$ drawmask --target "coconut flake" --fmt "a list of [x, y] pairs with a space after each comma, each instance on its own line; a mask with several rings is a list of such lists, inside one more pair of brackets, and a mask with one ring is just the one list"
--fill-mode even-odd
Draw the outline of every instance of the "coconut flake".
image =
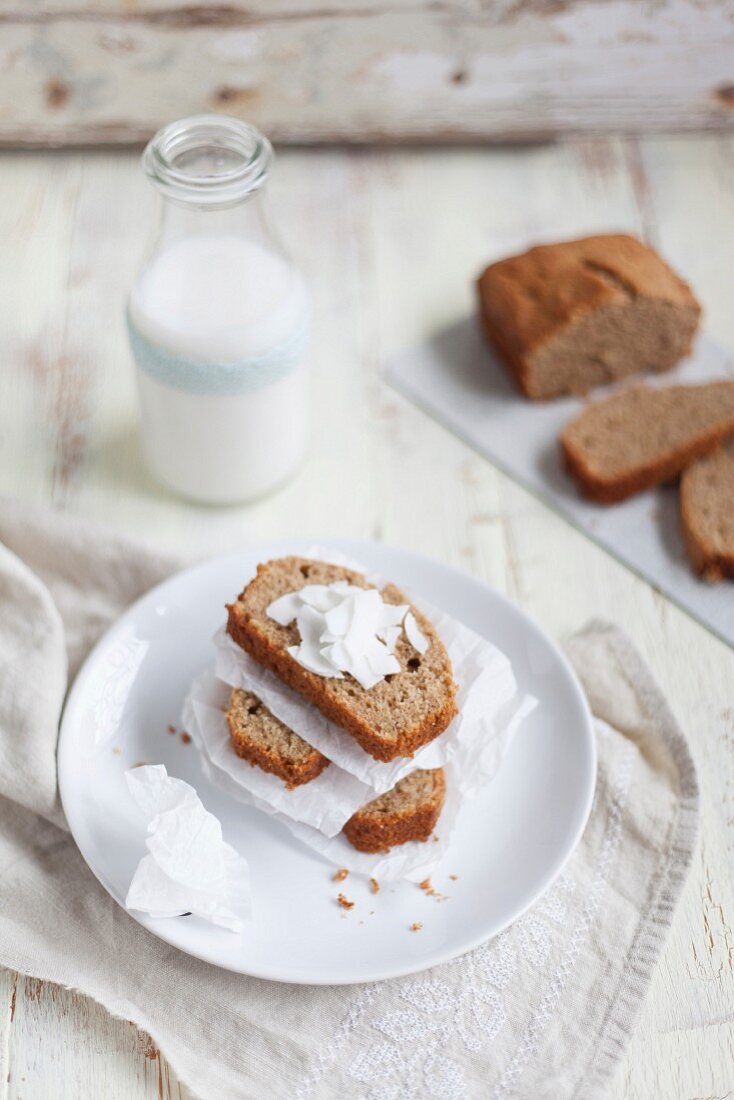
[[424, 654], [428, 648], [428, 641], [422, 633], [412, 612], [408, 610], [403, 624], [406, 636], [411, 645], [421, 654]]
[[[416, 649], [424, 653], [427, 645], [407, 604], [385, 604], [378, 589], [362, 589], [343, 580], [330, 585], [307, 585], [272, 602], [267, 609], [268, 616], [283, 626], [296, 622], [300, 636], [300, 644], [289, 647], [288, 652], [303, 667], [321, 676], [339, 678], [348, 673], [367, 690], [388, 676], [400, 672], [400, 665], [394, 653], [403, 628]], [[407, 629], [408, 618], [412, 620], [411, 633]]]
[[286, 594], [272, 602], [267, 609], [267, 615], [277, 623], [282, 626], [286, 626], [293, 622], [297, 615], [299, 610], [304, 604], [299, 592], [295, 592]]
[[296, 594], [302, 601], [320, 612], [328, 612], [342, 601], [344, 591], [349, 587], [346, 581], [338, 581], [333, 586], [323, 585], [306, 585]]
[[401, 626], [387, 626], [378, 631], [378, 636], [385, 645], [389, 653], [394, 653], [397, 642], [402, 632]]
[[405, 604], [395, 605], [383, 603], [382, 608], [382, 625], [385, 627], [402, 625], [405, 616], [409, 611], [409, 605]]
[[301, 640], [299, 645], [289, 647], [288, 652], [303, 667], [319, 675], [326, 677], [342, 678], [341, 673], [328, 659], [323, 656], [320, 638], [323, 627], [323, 615], [312, 607], [308, 605], [302, 605], [295, 617]]

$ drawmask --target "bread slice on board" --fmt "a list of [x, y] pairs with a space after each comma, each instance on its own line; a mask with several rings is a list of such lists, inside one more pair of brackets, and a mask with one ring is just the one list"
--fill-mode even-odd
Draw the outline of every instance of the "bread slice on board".
[[418, 770], [401, 779], [393, 789], [367, 804], [354, 814], [344, 826], [343, 831], [352, 846], [361, 851], [373, 853], [385, 851], [394, 846], [411, 841], [427, 841], [433, 831], [443, 806], [445, 795], [445, 778], [442, 768], [428, 770]]
[[593, 387], [645, 371], [666, 371], [688, 354], [700, 318], [701, 308], [689, 288], [653, 250], [632, 236], [616, 234], [539, 246], [488, 266], [478, 281], [481, 320], [488, 339], [510, 370], [523, 394], [536, 400], [572, 393], [583, 394]]
[[[402, 634], [394, 651], [401, 669], [367, 690], [346, 673], [342, 679], [322, 677], [302, 667], [288, 652], [288, 647], [300, 643], [296, 623], [282, 627], [267, 615], [267, 607], [279, 597], [311, 584], [329, 584], [341, 580], [363, 588], [371, 587], [360, 573], [332, 564], [291, 556], [260, 565], [254, 578], [228, 609], [228, 632], [234, 641], [355, 739], [374, 758], [383, 761], [412, 756], [418, 748], [436, 738], [446, 729], [456, 712], [455, 701], [456, 690], [449, 657], [432, 624], [416, 608], [411, 608], [429, 647], [421, 656]], [[409, 602], [395, 586], [388, 585], [380, 592], [384, 601], [392, 605]]]
[[231, 740], [236, 754], [253, 765], [280, 778], [290, 790], [316, 778], [329, 764], [329, 760], [270, 712], [255, 694], [239, 689], [233, 689], [225, 716], [229, 727]]
[[681, 519], [685, 541], [694, 569], [708, 580], [715, 581], [734, 576], [734, 438], [723, 445], [710, 455], [698, 460], [686, 469], [681, 479], [680, 496]]
[[721, 440], [734, 433], [734, 384], [733, 380], [698, 385], [658, 388], [639, 386], [627, 388], [603, 400], [589, 404], [562, 432], [561, 444], [567, 467], [587, 498], [603, 503], [614, 503], [659, 483], [674, 479], [694, 460], [712, 451]]

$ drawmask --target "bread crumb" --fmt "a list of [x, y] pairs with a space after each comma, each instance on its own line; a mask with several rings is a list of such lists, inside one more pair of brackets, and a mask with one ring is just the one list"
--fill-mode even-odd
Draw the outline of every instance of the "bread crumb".
[[438, 843], [440, 839], [437, 835], [434, 835], [433, 840], [436, 843]]
[[132, 768], [138, 768], [143, 766], [147, 766], [145, 761], [138, 761], [132, 765]]
[[433, 886], [429, 877], [418, 884], [420, 889], [428, 896], [440, 901], [442, 900], [446, 900], [446, 895], [433, 887]]
[[190, 734], [186, 732], [181, 732], [180, 737], [183, 744], [187, 744], [191, 743], [192, 739]]
[[340, 868], [334, 873], [333, 877], [333, 881], [344, 881], [348, 877], [349, 873], [348, 869], [344, 868]]
[[459, 878], [459, 876], [455, 874], [452, 874], [448, 877], [453, 881], [457, 881]]
[[378, 881], [374, 878], [370, 878], [369, 881], [370, 887], [373, 894], [377, 894], [380, 889], [380, 885]]
[[422, 930], [423, 926], [422, 922], [416, 921], [410, 927], [410, 931], [416, 932]]
[[344, 893], [339, 893], [337, 899], [338, 904], [343, 908], [349, 910], [355, 906], [355, 902], [351, 901], [345, 897]]
[[167, 734], [172, 735], [176, 733], [176, 727], [170, 724], [166, 726]]
[[121, 749], [117, 746], [116, 746], [112, 748], [113, 755], [114, 754], [118, 755], [121, 753]]

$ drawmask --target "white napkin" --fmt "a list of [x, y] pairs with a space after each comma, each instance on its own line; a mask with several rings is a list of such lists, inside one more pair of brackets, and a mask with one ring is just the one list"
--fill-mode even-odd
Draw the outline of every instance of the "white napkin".
[[459, 959], [413, 977], [346, 988], [278, 985], [224, 971], [182, 954], [149, 934], [112, 900], [85, 865], [72, 840], [60, 826], [53, 762], [67, 661], [72, 674], [85, 651], [126, 605], [178, 565], [80, 520], [0, 502], [0, 655], [4, 661], [0, 687], [0, 964], [84, 992], [148, 1032], [181, 1079], [203, 1100], [321, 1100], [418, 1097], [467, 1098], [604, 1097], [626, 1047], [680, 895], [697, 838], [698, 788], [688, 746], [646, 666], [620, 630], [598, 622], [576, 637], [568, 650], [595, 712], [599, 768], [597, 794], [586, 831], [562, 878], [511, 929]]
[[142, 857], [134, 873], [125, 902], [127, 908], [144, 912], [158, 918], [190, 914], [239, 933], [251, 916], [250, 876], [247, 862], [223, 839], [221, 825], [217, 818], [205, 809], [192, 786], [178, 778], [170, 777], [164, 765], [145, 765], [127, 770], [125, 777], [130, 794], [144, 815], [148, 834], [146, 841], [148, 854]]

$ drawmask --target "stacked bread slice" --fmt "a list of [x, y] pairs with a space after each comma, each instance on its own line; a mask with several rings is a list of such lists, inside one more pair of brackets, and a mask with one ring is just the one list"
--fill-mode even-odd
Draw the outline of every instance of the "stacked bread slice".
[[[399, 781], [394, 788], [361, 806], [345, 823], [343, 833], [357, 850], [372, 853], [386, 851], [393, 846], [411, 841], [426, 841], [434, 829], [444, 802], [445, 784], [442, 768], [426, 770], [418, 769]], [[276, 776], [291, 790], [315, 779], [330, 763], [327, 758], [272, 714], [253, 693], [232, 687], [226, 718], [235, 752], [242, 759]]]
[[495, 646], [443, 612], [420, 610], [393, 584], [368, 580], [358, 569], [310, 558], [292, 556], [263, 563], [227, 609], [227, 624], [215, 637], [216, 666], [193, 683], [183, 713], [211, 779], [241, 800], [281, 819], [296, 836], [334, 862], [369, 875], [379, 866], [387, 878], [414, 877], [420, 868], [434, 867], [445, 849], [461, 801], [476, 794], [494, 776], [511, 737], [536, 702], [519, 691], [510, 662]]
[[[227, 633], [239, 647], [303, 697], [305, 705], [315, 707], [372, 757], [386, 762], [408, 756], [443, 733], [454, 716], [456, 689], [447, 652], [431, 623], [415, 608], [410, 609], [428, 646], [419, 654], [403, 631], [392, 649], [398, 668], [367, 689], [350, 676], [324, 676], [303, 666], [292, 653], [301, 640], [296, 622], [280, 623], [271, 613], [276, 601], [307, 588], [341, 584], [364, 590], [372, 588], [360, 573], [334, 564], [293, 557], [260, 564], [255, 577], [228, 608]], [[356, 849], [377, 853], [408, 841], [426, 841], [434, 829], [444, 801], [445, 784], [441, 769], [416, 770], [360, 809], [344, 825], [344, 834]], [[234, 688], [226, 716], [236, 753], [254, 765], [279, 776], [289, 788], [315, 779], [330, 761], [277, 717], [255, 695]], [[388, 585], [379, 593], [384, 603], [398, 608], [409, 603], [396, 586]]]

